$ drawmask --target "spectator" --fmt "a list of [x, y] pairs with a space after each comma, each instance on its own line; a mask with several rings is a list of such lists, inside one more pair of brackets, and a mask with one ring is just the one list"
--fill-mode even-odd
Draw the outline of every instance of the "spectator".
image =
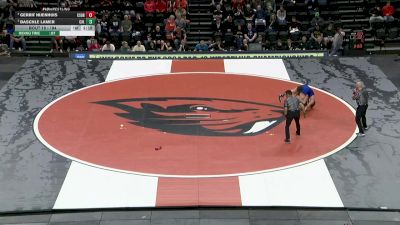
[[233, 9], [237, 9], [238, 7], [242, 9], [243, 9], [243, 8], [245, 5], [245, 1], [243, 0], [232, 0], [231, 3], [232, 3], [232, 7]]
[[175, 16], [174, 15], [170, 15], [168, 19], [165, 22], [165, 29], [164, 27], [166, 38], [167, 36], [167, 39], [171, 40], [173, 36], [172, 35], [172, 34], [174, 31], [176, 27], [175, 18]]
[[8, 45], [4, 44], [0, 44], [0, 56], [10, 56], [10, 53], [8, 49]]
[[93, 8], [93, 4], [91, 4], [89, 0], [84, 0], [81, 6], [84, 10], [88, 10], [92, 8]]
[[261, 5], [257, 5], [257, 8], [255, 13], [254, 20], [255, 27], [260, 26], [264, 26], [265, 28], [266, 24], [266, 21], [268, 16], [266, 12], [262, 9]]
[[4, 20], [5, 16], [4, 7], [3, 9], [0, 5], [0, 34], [3, 33]]
[[92, 38], [89, 45], [88, 43], [88, 51], [92, 51], [97, 52], [101, 50], [102, 49], [97, 39], [93, 38], [93, 40]]
[[153, 34], [149, 33], [148, 32], [146, 40], [144, 40], [144, 44], [145, 48], [149, 50], [150, 48], [150, 43], [154, 43], [155, 42], [152, 37], [152, 35]]
[[223, 31], [224, 33], [228, 32], [229, 29], [232, 33], [235, 27], [235, 25], [233, 19], [231, 15], [227, 15], [227, 17], [225, 21], [223, 23]]
[[14, 48], [14, 44], [18, 44], [19, 46], [18, 48], [20, 52], [22, 50], [25, 51], [26, 51], [26, 42], [23, 36], [17, 37], [19, 36], [15, 36], [12, 34], [10, 34], [10, 49], [12, 50]]
[[223, 42], [226, 49], [230, 51], [231, 49], [232, 51], [235, 46], [235, 37], [233, 32], [233, 28], [230, 28], [226, 29], [224, 36], [224, 40]]
[[144, 4], [144, 9], [146, 13], [151, 13], [155, 12], [155, 9], [156, 5], [154, 0], [146, 0]]
[[123, 6], [122, 2], [120, 1], [122, 0], [113, 0], [113, 6], [112, 8], [114, 13], [116, 13], [120, 14], [121, 12], [121, 10]]
[[144, 22], [143, 22], [140, 14], [139, 13], [135, 15], [135, 20], [133, 22], [132, 29], [135, 31], [143, 33], [144, 31], [145, 26]]
[[335, 31], [333, 23], [329, 23], [327, 28], [323, 31], [324, 41], [325, 46], [328, 48], [329, 48], [329, 47], [332, 43], [333, 42], [336, 31]]
[[155, 4], [155, 12], [160, 13], [165, 13], [167, 10], [167, 5], [165, 1], [163, 0], [157, 0], [157, 2]]
[[375, 7], [371, 8], [369, 12], [370, 14], [371, 15], [369, 20], [370, 24], [374, 23], [375, 22], [383, 22], [384, 20], [384, 19], [381, 15], [381, 11], [379, 6], [377, 4]]
[[144, 46], [145, 45], [142, 45], [141, 41], [137, 41], [136, 45], [132, 48], [132, 51], [135, 52], [145, 52], [146, 50]]
[[108, 37], [109, 25], [107, 18], [104, 14], [100, 22], [101, 31], [100, 34], [102, 36]]
[[247, 43], [254, 43], [257, 38], [257, 33], [255, 29], [253, 28], [251, 23], [248, 23], [247, 26], [247, 33], [244, 34], [245, 39], [249, 42]]
[[287, 41], [287, 50], [291, 50], [289, 51], [294, 50], [296, 49], [295, 43], [289, 38]]
[[152, 34], [152, 39], [157, 42], [159, 42], [158, 45], [160, 42], [160, 41], [165, 39], [165, 35], [164, 31], [161, 30], [160, 26], [156, 26], [154, 32]]
[[18, 7], [23, 8], [36, 8], [36, 4], [35, 3], [33, 0], [19, 0], [18, 3]]
[[217, 20], [217, 18], [221, 20], [223, 19], [223, 15], [224, 13], [221, 8], [221, 6], [222, 5], [218, 4], [217, 3], [216, 8], [213, 13], [213, 16], [214, 20]]
[[298, 48], [300, 50], [309, 50], [310, 48], [310, 43], [307, 39], [307, 36], [303, 35], [305, 36], [302, 36], [301, 42], [299, 43]]
[[332, 45], [332, 49], [330, 53], [331, 56], [337, 56], [338, 53], [342, 47], [343, 43], [343, 38], [344, 40], [345, 33], [342, 28], [338, 27], [334, 36], [334, 37]]
[[132, 3], [133, 2], [131, 2], [128, 0], [124, 0], [122, 4], [124, 5], [122, 6], [128, 9], [133, 9], [134, 7]]
[[126, 15], [124, 15], [124, 19], [121, 23], [121, 31], [124, 32], [130, 33], [132, 30], [132, 22], [130, 18], [130, 16]]
[[53, 52], [55, 50], [59, 52], [63, 52], [63, 44], [62, 37], [60, 36], [55, 36], [52, 40], [52, 49], [51, 51]]
[[196, 45], [194, 50], [197, 51], [208, 51], [209, 49], [209, 47], [207, 43], [206, 44], [204, 40], [202, 40]]
[[82, 2], [79, 0], [66, 0], [65, 3], [66, 3], [65, 6], [67, 8], [77, 8], [81, 6]]
[[277, 15], [278, 23], [281, 24], [285, 24], [287, 23], [286, 18], [286, 10], [285, 10], [283, 5], [281, 5], [279, 10], [277, 11]]
[[277, 22], [276, 16], [275, 14], [271, 14], [270, 21], [270, 22], [266, 30], [266, 33], [273, 32], [274, 32], [278, 31], [279, 25], [278, 20]]
[[325, 47], [323, 40], [323, 36], [321, 35], [317, 37], [316, 40], [317, 41], [311, 42], [311, 48], [315, 50], [321, 50], [326, 49], [326, 45]]
[[183, 39], [180, 44], [178, 49], [176, 50], [180, 52], [188, 51], [188, 48], [186, 39]]
[[134, 18], [135, 18], [136, 14], [135, 10], [131, 9], [133, 10], [125, 10], [123, 14], [123, 15], [127, 15], [131, 18], [129, 19]]
[[273, 11], [274, 13], [276, 9], [276, 5], [275, 0], [265, 0], [264, 3], [265, 1], [265, 6], [269, 14], [273, 13]]
[[242, 48], [243, 42], [245, 38], [244, 33], [242, 30], [242, 28], [239, 24], [237, 27], [237, 29], [235, 35], [236, 50], [237, 48], [238, 50]]
[[78, 51], [84, 51], [84, 48], [83, 43], [81, 38], [76, 38], [75, 42], [76, 44], [75, 50]]
[[110, 0], [101, 0], [100, 2], [100, 6], [104, 9], [108, 9], [112, 7], [112, 1]]
[[171, 46], [169, 41], [167, 41], [161, 40], [161, 46], [160, 51], [173, 51], [173, 47]]
[[105, 44], [102, 48], [101, 51], [104, 52], [108, 51], [111, 52], [115, 52], [115, 48], [114, 44], [112, 44], [108, 39]]
[[224, 47], [223, 49], [222, 44], [220, 40], [218, 40], [216, 41], [209, 46], [210, 51], [224, 51]]
[[307, 6], [308, 10], [308, 12], [310, 12], [316, 10], [319, 6], [318, 0], [306, 0], [305, 2]]
[[299, 32], [300, 32], [301, 28], [301, 23], [297, 20], [295, 16], [292, 16], [292, 19], [289, 25], [289, 29], [290, 33]]
[[320, 28], [320, 25], [317, 24], [314, 28], [311, 28], [311, 40], [312, 42], [317, 40], [317, 38], [321, 36], [322, 38], [323, 36], [323, 34]]
[[383, 15], [385, 22], [390, 22], [394, 21], [394, 17], [393, 16], [396, 10], [395, 9], [392, 5], [391, 6], [390, 0], [388, 0], [386, 4], [382, 9]]
[[282, 40], [280, 39], [278, 39], [277, 42], [275, 49], [278, 50], [287, 50], [287, 46], [283, 44]]
[[174, 13], [175, 9], [175, 1], [173, 0], [166, 0], [167, 8], [167, 14], [171, 14]]
[[75, 50], [77, 46], [77, 41], [76, 43], [77, 36], [65, 36], [63, 43], [64, 50], [69, 51], [67, 52]]
[[101, 33], [102, 29], [101, 24], [101, 20], [97, 19], [99, 20], [96, 20], [96, 24], [95, 28], [96, 36], [99, 36]]
[[18, 7], [18, 0], [7, 0], [8, 5], [11, 7]]
[[314, 17], [311, 21], [310, 24], [312, 27], [312, 28], [316, 26], [317, 24], [319, 25], [323, 25], [324, 21], [325, 20], [321, 17], [320, 16], [319, 12], [315, 12], [315, 16]]
[[221, 6], [223, 4], [223, 0], [219, 0], [217, 3], [215, 0], [212, 0], [210, 6], [210, 10], [213, 11], [216, 9], [216, 5], [220, 4]]
[[262, 0], [250, 0], [249, 3], [251, 4], [251, 8], [255, 9], [254, 10], [254, 12], [257, 7], [257, 5], [262, 5], [263, 4]]
[[179, 27], [177, 27], [173, 33], [175, 48], [175, 49], [179, 49], [179, 45], [180, 46], [182, 41], [186, 42], [186, 32]]
[[148, 46], [146, 47], [144, 48], [146, 48], [148, 52], [153, 52], [157, 50], [156, 44], [153, 42], [149, 42]]
[[245, 20], [249, 21], [253, 21], [254, 17], [254, 9], [252, 9], [250, 4], [246, 4], [246, 6], [244, 10], [243, 14], [245, 18]]
[[243, 10], [239, 5], [236, 9], [235, 7], [234, 14], [234, 22], [237, 27], [237, 25], [244, 26], [245, 24], [245, 18], [243, 14]]
[[212, 29], [214, 32], [214, 40], [218, 40], [219, 39], [220, 41], [223, 36], [223, 25], [220, 18], [218, 17], [216, 17], [216, 19], [214, 23], [212, 25]]
[[92, 43], [95, 38], [96, 40], [96, 37], [95, 36], [91, 36], [90, 38], [86, 40], [86, 46], [89, 50], [89, 48]]
[[249, 49], [249, 45], [247, 39], [243, 39], [243, 43], [240, 48], [239, 51], [248, 51]]
[[11, 14], [10, 14], [6, 20], [5, 20], [4, 24], [4, 28], [8, 34], [10, 34], [14, 33], [15, 29], [15, 26], [16, 22]]
[[111, 33], [119, 33], [121, 28], [121, 22], [118, 18], [116, 14], [114, 14], [110, 22], [110, 26], [109, 31]]
[[176, 14], [176, 18], [175, 21], [176, 27], [179, 27], [183, 29], [184, 30], [186, 29], [187, 21], [183, 18], [182, 18], [181, 14]]
[[186, 20], [186, 17], [187, 13], [186, 9], [181, 6], [179, 6], [175, 11], [175, 15], [178, 16], [178, 15], [185, 20]]
[[120, 49], [120, 51], [125, 53], [130, 52], [130, 48], [128, 42], [124, 41], [122, 41]]
[[186, 10], [187, 8], [188, 3], [187, 0], [175, 0], [174, 5], [174, 11], [175, 11], [179, 8], [181, 7], [182, 8]]

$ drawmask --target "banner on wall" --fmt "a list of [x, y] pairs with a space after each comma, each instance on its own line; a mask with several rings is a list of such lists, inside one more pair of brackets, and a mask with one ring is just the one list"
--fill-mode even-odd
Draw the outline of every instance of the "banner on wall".
[[86, 52], [80, 52], [70, 53], [70, 58], [75, 59], [113, 59], [124, 60], [122, 59], [131, 60], [143, 60], [166, 59], [257, 59], [280, 58], [294, 58], [317, 57], [323, 57], [327, 56], [327, 51], [290, 51], [278, 52], [273, 52], [209, 52], [205, 53], [201, 52], [179, 52], [153, 53], [142, 53], [138, 54], [134, 53], [120, 53]]

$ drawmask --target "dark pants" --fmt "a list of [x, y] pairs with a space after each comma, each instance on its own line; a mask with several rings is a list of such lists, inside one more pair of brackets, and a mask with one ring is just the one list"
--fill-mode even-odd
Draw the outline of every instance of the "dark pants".
[[366, 113], [368, 106], [369, 105], [359, 105], [356, 110], [356, 114], [355, 119], [357, 125], [360, 133], [364, 133], [364, 128], [368, 127], [367, 126], [366, 121]]
[[290, 140], [290, 132], [289, 130], [291, 123], [293, 120], [294, 118], [296, 125], [296, 134], [299, 135], [300, 135], [300, 125], [299, 121], [300, 117], [300, 111], [298, 110], [296, 111], [288, 111], [287, 115], [286, 116], [286, 123], [285, 130], [286, 140]]

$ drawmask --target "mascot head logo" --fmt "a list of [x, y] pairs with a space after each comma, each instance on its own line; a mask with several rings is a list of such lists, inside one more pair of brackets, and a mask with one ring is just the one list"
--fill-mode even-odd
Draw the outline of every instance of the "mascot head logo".
[[211, 136], [251, 136], [259, 134], [269, 130], [281, 123], [285, 119], [282, 115], [282, 108], [277, 106], [261, 103], [245, 101], [213, 98], [173, 97], [161, 97], [159, 98], [143, 98], [121, 99], [95, 102], [95, 103], [113, 107], [123, 111], [114, 114], [128, 120], [132, 124], [165, 132], [186, 135]]

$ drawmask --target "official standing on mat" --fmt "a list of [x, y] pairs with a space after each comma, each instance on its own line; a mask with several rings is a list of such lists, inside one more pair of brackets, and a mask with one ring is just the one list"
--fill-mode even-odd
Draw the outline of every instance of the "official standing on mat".
[[360, 82], [356, 82], [356, 86], [353, 92], [352, 100], [356, 100], [357, 106], [355, 118], [355, 120], [359, 130], [359, 133], [356, 134], [359, 136], [365, 136], [365, 132], [368, 128], [366, 121], [366, 112], [368, 107], [368, 103], [369, 95], [367, 91], [363, 82], [359, 81]]
[[296, 135], [300, 135], [300, 121], [299, 123], [300, 117], [300, 107], [301, 103], [298, 98], [294, 97], [291, 90], [288, 90], [285, 92], [286, 98], [284, 102], [284, 113], [286, 117], [285, 136], [286, 136], [285, 141], [286, 143], [290, 143], [290, 130], [289, 130], [291, 123], [294, 118], [296, 125]]

